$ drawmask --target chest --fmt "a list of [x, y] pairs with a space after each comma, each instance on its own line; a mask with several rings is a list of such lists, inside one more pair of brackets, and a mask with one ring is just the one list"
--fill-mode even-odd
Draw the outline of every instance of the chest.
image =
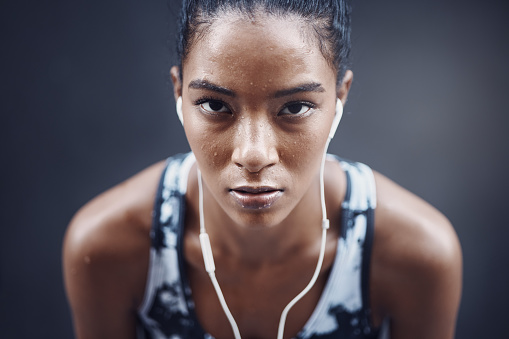
[[[311, 279], [314, 267], [303, 267], [299, 274], [291, 274], [286, 268], [259, 271], [251, 270], [236, 271], [235, 276], [221, 275], [221, 270], [217, 270], [217, 278], [227, 304], [239, 328], [242, 338], [276, 338], [282, 311], [291, 300], [304, 289]], [[208, 275], [199, 270], [189, 269], [189, 281], [197, 318], [204, 330], [216, 338], [233, 338], [233, 332]], [[325, 268], [322, 272], [312, 289], [293, 307], [288, 316], [285, 327], [285, 338], [294, 338], [304, 326], [313, 313], [319, 301], [327, 281], [329, 269]]]

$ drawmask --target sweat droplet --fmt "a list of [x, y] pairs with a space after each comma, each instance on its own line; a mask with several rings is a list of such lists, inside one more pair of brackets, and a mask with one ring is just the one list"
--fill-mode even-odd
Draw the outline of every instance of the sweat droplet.
[[214, 156], [217, 156], [219, 154], [216, 152], [214, 152]]

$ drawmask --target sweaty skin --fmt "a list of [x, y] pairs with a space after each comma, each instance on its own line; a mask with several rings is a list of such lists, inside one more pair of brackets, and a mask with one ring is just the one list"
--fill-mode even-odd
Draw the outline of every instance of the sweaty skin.
[[[221, 14], [193, 45], [180, 70], [176, 67], [171, 69], [175, 98], [182, 97], [184, 127], [189, 144], [196, 157], [196, 163], [191, 170], [188, 183], [184, 246], [187, 271], [199, 320], [204, 329], [217, 338], [233, 338], [232, 332], [205, 271], [198, 238], [199, 229], [197, 167], [201, 170], [204, 183], [205, 218], [216, 264], [216, 274], [226, 299], [244, 338], [275, 338], [282, 308], [310, 281], [319, 252], [321, 231], [320, 226], [319, 169], [337, 98], [345, 104], [353, 76], [349, 70], [337, 87], [336, 72], [320, 51], [318, 42], [304, 22], [297, 17], [275, 17], [260, 13], [248, 20], [239, 13]], [[79, 211], [71, 222], [64, 243], [64, 276], [77, 338], [135, 338], [135, 314], [143, 298], [149, 261], [151, 215], [157, 186], [164, 164], [158, 163], [94, 199]], [[391, 338], [453, 338], [455, 323], [461, 291], [461, 252], [457, 238], [448, 220], [430, 205], [379, 174], [375, 173], [378, 204], [375, 214], [375, 235], [372, 256], [370, 289], [373, 323], [378, 327], [385, 317], [391, 318]], [[345, 192], [346, 178], [339, 164], [327, 161], [325, 169], [326, 204], [332, 227], [328, 233], [324, 263], [318, 281], [310, 292], [290, 312], [285, 331], [285, 338], [294, 337], [310, 316], [320, 296], [333, 261], [339, 234], [339, 211]], [[266, 207], [256, 203], [256, 199], [265, 199], [263, 195], [278, 195]], [[257, 208], [246, 208], [246, 201], [250, 202]]]

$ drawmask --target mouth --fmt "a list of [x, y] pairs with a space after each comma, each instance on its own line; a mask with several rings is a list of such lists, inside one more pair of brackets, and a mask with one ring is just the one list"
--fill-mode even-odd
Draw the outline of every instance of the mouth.
[[256, 187], [246, 186], [243, 186], [232, 189], [230, 189], [229, 192], [239, 205], [240, 205], [244, 208], [251, 209], [261, 209], [268, 208], [276, 202], [282, 195], [284, 191], [283, 190], [268, 186]]

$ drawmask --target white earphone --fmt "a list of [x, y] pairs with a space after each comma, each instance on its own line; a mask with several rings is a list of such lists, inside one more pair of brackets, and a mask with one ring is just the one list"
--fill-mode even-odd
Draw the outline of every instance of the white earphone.
[[[320, 252], [317, 265], [314, 272], [313, 276], [307, 286], [293, 299], [288, 304], [284, 309], [281, 315], [278, 330], [277, 339], [283, 339], [284, 329], [287, 316], [290, 310], [314, 285], [320, 272], [322, 266], [325, 253], [326, 236], [330, 223], [327, 217], [324, 190], [324, 173], [325, 161], [328, 148], [330, 142], [334, 136], [343, 115], [343, 104], [338, 98], [336, 104], [335, 114], [324, 150], [320, 170], [320, 185], [322, 218], [322, 232]], [[215, 276], [215, 266], [209, 237], [206, 231], [205, 226], [203, 204], [203, 186], [202, 181], [201, 172], [198, 168], [199, 202], [200, 234], [199, 238], [206, 271], [208, 273], [222, 307], [234, 333], [235, 339], [241, 339], [240, 331], [226, 303], [225, 299]], [[182, 99], [180, 96], [177, 100], [176, 111], [182, 124], [183, 124], [182, 109]]]
[[[329, 139], [333, 138], [341, 120], [343, 113], [343, 106], [341, 100], [338, 98], [336, 102], [335, 116], [331, 126], [331, 129], [329, 135]], [[326, 148], [325, 153], [327, 150]]]
[[176, 111], [179, 119], [182, 125], [184, 124], [183, 120], [182, 105], [182, 96], [179, 96], [176, 102]]

